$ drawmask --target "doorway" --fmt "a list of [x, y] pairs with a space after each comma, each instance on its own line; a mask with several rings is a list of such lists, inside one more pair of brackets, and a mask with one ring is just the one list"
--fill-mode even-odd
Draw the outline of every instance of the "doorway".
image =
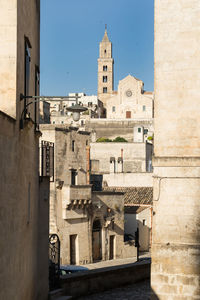
[[101, 226], [100, 219], [99, 221], [98, 219], [93, 222], [92, 235], [92, 252], [93, 262], [96, 261], [98, 261], [102, 259], [101, 241]]
[[74, 235], [70, 235], [70, 264], [75, 265], [77, 263], [76, 258], [77, 249], [76, 248], [77, 240], [77, 236], [76, 234]]
[[116, 236], [112, 235], [110, 237], [110, 243], [109, 254], [109, 258], [110, 260], [114, 259], [114, 250], [115, 246], [114, 248], [115, 242], [115, 237]]

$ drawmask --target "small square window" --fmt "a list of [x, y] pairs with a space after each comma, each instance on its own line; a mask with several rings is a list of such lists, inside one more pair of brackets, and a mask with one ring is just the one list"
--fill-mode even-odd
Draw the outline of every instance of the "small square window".
[[103, 93], [107, 93], [107, 87], [103, 87]]
[[103, 67], [103, 71], [107, 71], [107, 65], [104, 65]]

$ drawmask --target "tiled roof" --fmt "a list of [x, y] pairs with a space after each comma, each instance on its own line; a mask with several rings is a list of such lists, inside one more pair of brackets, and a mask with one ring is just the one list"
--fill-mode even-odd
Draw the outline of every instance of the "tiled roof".
[[124, 198], [124, 204], [125, 206], [134, 205], [138, 205], [136, 204], [143, 205], [152, 205], [153, 201], [153, 188], [151, 187], [105, 187], [104, 190], [107, 191], [119, 192], [123, 192], [125, 193]]

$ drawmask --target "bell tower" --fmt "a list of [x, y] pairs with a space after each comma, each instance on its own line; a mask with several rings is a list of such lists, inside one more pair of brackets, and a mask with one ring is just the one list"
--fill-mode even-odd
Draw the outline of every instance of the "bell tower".
[[113, 70], [114, 60], [112, 57], [112, 44], [109, 39], [107, 33], [107, 26], [105, 26], [105, 31], [104, 36], [99, 46], [98, 70], [98, 99], [103, 102], [105, 109], [106, 107], [106, 99], [110, 97], [113, 91], [113, 79], [114, 81]]

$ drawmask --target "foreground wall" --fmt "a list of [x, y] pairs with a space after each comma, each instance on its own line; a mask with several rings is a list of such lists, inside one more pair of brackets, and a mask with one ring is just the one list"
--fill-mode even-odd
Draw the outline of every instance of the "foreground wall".
[[200, 76], [200, 56], [199, 52], [200, 32], [200, 24], [199, 20], [200, 10], [199, 1], [193, 0], [188, 1], [156, 0], [155, 5], [155, 146], [154, 151], [155, 155], [154, 162], [154, 204], [152, 263], [151, 281], [152, 289], [156, 296], [152, 296], [152, 299], [199, 299], [200, 295], [200, 203], [199, 199], [200, 187], [200, 129], [198, 125], [200, 112], [199, 100], [200, 88], [199, 84]]
[[65, 295], [72, 295], [74, 299], [79, 296], [87, 295], [95, 293], [100, 292], [118, 287], [135, 283], [149, 278], [150, 276], [150, 261], [143, 262], [104, 268], [92, 270], [87, 271], [80, 274], [76, 273], [76, 274], [67, 275], [65, 279], [63, 279], [61, 284]]
[[[20, 118], [23, 114], [24, 102], [20, 100], [20, 93], [25, 93], [25, 40], [29, 39], [30, 57], [30, 73], [26, 72], [30, 95], [35, 95], [35, 68], [39, 66], [39, 35], [40, 13], [40, 0], [0, 0], [0, 83], [0, 168], [0, 223], [1, 233], [0, 246], [1, 250], [0, 261], [1, 268], [0, 275], [0, 299], [5, 300], [44, 300], [48, 298], [48, 181], [47, 177], [43, 183], [39, 184], [39, 136], [31, 120], [24, 122], [24, 129], [20, 131]], [[29, 110], [30, 116], [34, 121], [34, 105]]]

